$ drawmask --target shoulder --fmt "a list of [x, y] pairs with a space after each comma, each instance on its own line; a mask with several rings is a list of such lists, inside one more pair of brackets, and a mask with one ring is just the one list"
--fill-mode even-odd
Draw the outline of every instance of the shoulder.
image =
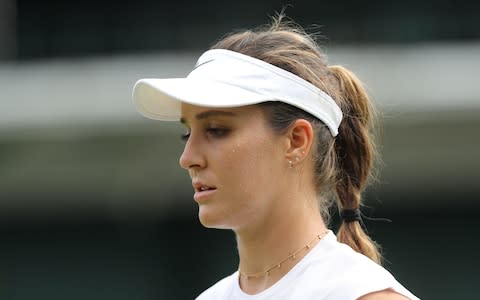
[[358, 300], [406, 300], [410, 299], [392, 290], [388, 289], [389, 290], [385, 290], [371, 293], [358, 298]]
[[333, 235], [325, 241], [318, 253], [317, 260], [313, 261], [308, 271], [319, 280], [319, 273], [322, 278], [322, 282], [328, 282], [328, 292], [329, 298], [336, 299], [359, 299], [363, 300], [390, 299], [394, 300], [399, 299], [418, 299], [398, 282], [390, 272], [365, 256], [356, 252], [347, 245], [337, 242], [336, 237]]
[[206, 290], [199, 295], [196, 299], [197, 300], [206, 300], [206, 299], [210, 300], [219, 299], [217, 300], [223, 299], [221, 300], [226, 299], [225, 296], [226, 295], [230, 292], [233, 287], [233, 285], [235, 282], [237, 273], [235, 271], [235, 273], [222, 279]]

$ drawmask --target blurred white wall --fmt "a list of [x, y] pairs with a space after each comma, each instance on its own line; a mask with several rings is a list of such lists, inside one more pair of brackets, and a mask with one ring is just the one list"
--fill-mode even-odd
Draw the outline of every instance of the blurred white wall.
[[[62, 126], [74, 123], [85, 123], [127, 120], [134, 120], [139, 117], [134, 111], [130, 97], [133, 83], [138, 79], [144, 77], [162, 77], [183, 76], [187, 74], [194, 64], [199, 53], [166, 53], [154, 55], [103, 57], [68, 60], [54, 60], [14, 63], [5, 63], [0, 65], [0, 88], [2, 92], [0, 96], [0, 129], [5, 130], [11, 128], [30, 126]], [[353, 70], [365, 83], [376, 101], [384, 111], [397, 113], [402, 112], [467, 111], [480, 107], [480, 43], [475, 44], [428, 44], [403, 47], [379, 46], [347, 47], [328, 49], [331, 64], [343, 64]]]

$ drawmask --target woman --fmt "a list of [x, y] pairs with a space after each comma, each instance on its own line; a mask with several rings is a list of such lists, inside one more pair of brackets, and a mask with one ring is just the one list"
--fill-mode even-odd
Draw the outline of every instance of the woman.
[[[186, 126], [185, 147], [180, 159], [180, 166], [187, 170], [192, 180], [194, 199], [199, 205], [199, 220], [205, 227], [231, 229], [236, 233], [240, 261], [238, 271], [220, 281], [199, 296], [200, 300], [217, 299], [417, 299], [379, 265], [381, 258], [375, 244], [362, 230], [360, 210], [361, 194], [367, 184], [375, 154], [375, 147], [371, 136], [373, 111], [365, 90], [353, 73], [340, 66], [330, 66], [314, 41], [300, 29], [282, 22], [280, 18], [268, 28], [231, 34], [217, 43], [200, 57], [194, 70], [185, 78], [140, 80], [135, 84], [133, 96], [139, 111], [149, 118], [164, 120], [179, 120]], [[327, 227], [329, 206], [332, 198], [336, 198], [342, 221], [336, 237]]]

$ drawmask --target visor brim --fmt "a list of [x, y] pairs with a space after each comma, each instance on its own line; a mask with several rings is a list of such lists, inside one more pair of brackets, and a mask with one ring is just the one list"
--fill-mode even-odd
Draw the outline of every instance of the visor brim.
[[158, 79], [153, 78], [149, 79], [142, 79], [136, 82], [133, 91], [133, 99], [138, 111], [146, 117], [157, 120], [172, 121], [179, 120], [181, 115], [181, 102], [204, 107], [221, 108], [229, 108], [255, 104], [276, 99], [268, 99], [268, 96], [257, 93], [229, 84], [216, 81], [190, 78], [180, 78]]

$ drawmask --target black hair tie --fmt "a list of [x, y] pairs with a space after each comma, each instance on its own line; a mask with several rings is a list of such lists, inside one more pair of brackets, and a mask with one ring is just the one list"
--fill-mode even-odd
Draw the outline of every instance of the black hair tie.
[[345, 222], [348, 223], [357, 221], [361, 222], [362, 219], [360, 210], [358, 209], [342, 209], [340, 212], [340, 217], [344, 223]]

